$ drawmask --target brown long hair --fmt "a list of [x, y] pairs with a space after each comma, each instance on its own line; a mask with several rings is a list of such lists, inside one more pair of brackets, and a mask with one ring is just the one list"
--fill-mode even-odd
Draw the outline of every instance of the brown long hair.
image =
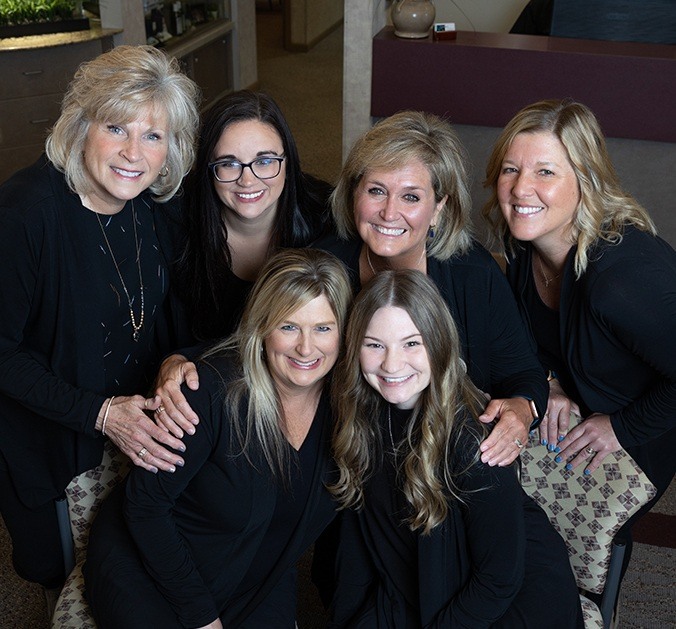
[[[448, 511], [448, 500], [462, 499], [455, 482], [458, 471], [453, 472], [456, 443], [467, 412], [476, 417], [481, 413], [485, 405], [485, 397], [468, 379], [460, 354], [460, 341], [454, 321], [437, 288], [426, 275], [414, 270], [382, 271], [370, 281], [357, 297], [350, 315], [346, 332], [344, 354], [336, 368], [332, 392], [336, 422], [333, 441], [334, 456], [339, 468], [339, 479], [329, 489], [344, 507], [362, 508], [364, 502], [363, 485], [377, 467], [383, 451], [380, 430], [374, 421], [387, 407], [387, 402], [365, 381], [360, 368], [360, 351], [367, 328], [375, 312], [382, 307], [391, 306], [405, 309], [421, 334], [431, 368], [431, 383], [422, 393], [406, 428], [404, 440], [398, 450], [404, 453], [404, 493], [414, 513], [408, 522], [412, 530], [422, 529], [425, 535], [446, 518]], [[476, 435], [483, 435], [484, 428], [476, 422]], [[477, 453], [471, 462], [476, 462], [479, 452], [477, 439]]]

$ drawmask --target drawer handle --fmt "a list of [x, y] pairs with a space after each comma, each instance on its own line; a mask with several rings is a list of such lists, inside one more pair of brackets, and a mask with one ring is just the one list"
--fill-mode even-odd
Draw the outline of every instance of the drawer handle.
[[43, 124], [49, 122], [49, 119], [47, 118], [45, 119], [40, 119], [32, 120], [31, 119], [30, 124]]
[[42, 70], [36, 70], [32, 71], [26, 71], [22, 73], [25, 76], [31, 76], [43, 74], [45, 72]]

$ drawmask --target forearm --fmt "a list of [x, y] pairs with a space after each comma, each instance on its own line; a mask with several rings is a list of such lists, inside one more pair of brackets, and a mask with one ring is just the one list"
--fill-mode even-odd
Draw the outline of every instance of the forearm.
[[6, 396], [14, 400], [38, 415], [61, 424], [72, 430], [92, 436], [99, 434], [95, 428], [96, 419], [105, 400], [105, 396], [81, 389], [65, 381], [46, 368], [27, 352], [20, 349], [9, 349], [0, 353], [0, 391]]

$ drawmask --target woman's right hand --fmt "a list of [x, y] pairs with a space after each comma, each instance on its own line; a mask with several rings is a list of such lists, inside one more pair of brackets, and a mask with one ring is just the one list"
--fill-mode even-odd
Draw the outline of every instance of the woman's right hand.
[[174, 354], [165, 359], [160, 367], [156, 382], [155, 400], [160, 399], [155, 416], [156, 420], [162, 428], [179, 438], [183, 437], [184, 431], [191, 435], [195, 433], [195, 426], [199, 423], [199, 419], [188, 403], [181, 390], [181, 386], [184, 382], [191, 390], [197, 390], [199, 386], [199, 379], [195, 364], [182, 355]]
[[549, 451], [557, 451], [558, 445], [567, 434], [570, 427], [570, 422], [571, 412], [580, 415], [580, 407], [565, 394], [558, 380], [554, 378], [549, 383], [550, 391], [548, 401], [547, 410], [539, 427], [541, 444], [546, 445]]
[[[164, 444], [176, 450], [185, 451], [184, 443], [160, 427], [143, 411], [154, 411], [159, 404], [157, 399], [146, 400], [142, 396], [136, 395], [130, 397], [116, 396], [109, 405], [110, 398], [102, 406], [96, 428], [103, 431], [120, 450], [129, 457], [134, 464], [154, 473], [159, 470], [174, 472], [177, 465], [181, 467], [184, 463], [182, 458], [160, 444]], [[104, 426], [103, 419], [107, 412]]]

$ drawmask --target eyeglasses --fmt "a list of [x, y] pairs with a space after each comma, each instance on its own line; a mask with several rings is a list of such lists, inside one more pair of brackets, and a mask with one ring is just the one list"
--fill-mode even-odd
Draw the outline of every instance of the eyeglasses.
[[225, 183], [238, 181], [243, 174], [244, 168], [248, 167], [257, 178], [262, 180], [274, 178], [280, 173], [282, 163], [285, 159], [285, 155], [280, 157], [260, 157], [248, 163], [244, 163], [234, 160], [224, 160], [213, 162], [208, 165], [217, 181]]

